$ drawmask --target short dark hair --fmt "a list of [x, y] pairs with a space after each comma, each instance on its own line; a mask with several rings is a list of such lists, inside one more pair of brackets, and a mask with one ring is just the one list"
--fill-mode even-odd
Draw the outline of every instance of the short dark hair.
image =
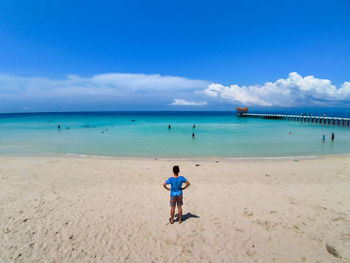
[[177, 173], [178, 175], [180, 171], [179, 166], [175, 165], [177, 166], [173, 166], [173, 173], [177, 175]]

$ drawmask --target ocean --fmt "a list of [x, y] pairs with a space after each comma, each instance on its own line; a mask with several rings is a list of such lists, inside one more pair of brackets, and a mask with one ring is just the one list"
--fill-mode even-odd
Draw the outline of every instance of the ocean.
[[[308, 156], [350, 153], [350, 128], [346, 127], [281, 120], [272, 120], [236, 117], [236, 112], [91, 112], [0, 114], [0, 155], [86, 155], [140, 157], [204, 157], [277, 157]], [[330, 140], [332, 131], [335, 135], [334, 143]], [[322, 135], [326, 135], [326, 142], [322, 143]], [[172, 125], [170, 130], [167, 125]]]

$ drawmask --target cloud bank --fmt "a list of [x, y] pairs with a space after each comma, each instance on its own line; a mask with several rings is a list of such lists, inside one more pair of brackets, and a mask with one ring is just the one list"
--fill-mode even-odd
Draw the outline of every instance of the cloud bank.
[[60, 79], [56, 79], [45, 77], [28, 77], [0, 74], [0, 112], [47, 111], [112, 110], [164, 110], [196, 107], [210, 110], [232, 108], [232, 105], [263, 106], [312, 107], [316, 106], [327, 107], [331, 106], [344, 107], [350, 107], [350, 82], [344, 82], [338, 88], [327, 79], [322, 79], [312, 76], [302, 76], [295, 72], [291, 72], [286, 79], [279, 79], [274, 82], [268, 82], [262, 85], [239, 86], [235, 84], [227, 86], [202, 80], [197, 80], [174, 76], [164, 76], [157, 74], [130, 74], [118, 73], [100, 74], [89, 77], [84, 77], [76, 75], [69, 75]]
[[271, 106], [329, 106], [333, 104], [338, 104], [343, 103], [349, 105], [350, 99], [350, 82], [344, 82], [339, 89], [330, 83], [332, 82], [327, 79], [321, 79], [310, 76], [303, 77], [296, 72], [291, 72], [287, 79], [279, 79], [274, 82], [268, 82], [263, 85], [241, 86], [235, 85], [225, 86], [221, 84], [211, 83], [202, 93], [210, 97], [233, 103], [238, 103], [246, 105]]
[[0, 98], [9, 98], [12, 96], [25, 96], [31, 98], [43, 98], [71, 96], [110, 96], [115, 97], [129, 95], [137, 95], [140, 93], [143, 95], [150, 93], [156, 94], [160, 92], [180, 92], [202, 88], [208, 85], [208, 82], [200, 80], [194, 80], [181, 77], [171, 76], [162, 76], [158, 74], [149, 75], [145, 74], [133, 74], [112, 73], [96, 75], [91, 77], [82, 77], [75, 75], [68, 75], [65, 79], [58, 80], [40, 77], [20, 77], [16, 76], [0, 75]]
[[[202, 80], [197, 80], [174, 76], [164, 76], [157, 74], [136, 74], [110, 73], [108, 74], [101, 74], [90, 77], [83, 77], [76, 75], [69, 75], [62, 79], [55, 79], [44, 77], [25, 77], [9, 75], [0, 75], [0, 107], [0, 111], [5, 112], [18, 111], [53, 110], [100, 110], [129, 109], [157, 109], [157, 107], [168, 107], [174, 99], [179, 96], [185, 99], [191, 95], [193, 98], [194, 91], [200, 91], [207, 87], [210, 83]], [[187, 106], [184, 99], [182, 104]], [[181, 105], [181, 99], [177, 104]], [[198, 105], [194, 103], [193, 106]]]

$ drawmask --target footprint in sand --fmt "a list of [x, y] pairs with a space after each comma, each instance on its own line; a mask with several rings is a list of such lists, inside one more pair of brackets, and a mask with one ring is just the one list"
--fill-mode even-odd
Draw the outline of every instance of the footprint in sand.
[[262, 227], [267, 231], [268, 231], [272, 228], [275, 228], [277, 226], [277, 222], [276, 224], [272, 224], [270, 221], [266, 220], [261, 220], [259, 219], [253, 222], [257, 223], [256, 224]]
[[330, 219], [334, 222], [341, 221], [346, 221], [343, 217], [339, 216], [341, 217], [333, 217]]
[[297, 200], [292, 197], [288, 197], [288, 198], [290, 202], [290, 204], [296, 205], [299, 204], [295, 201]]
[[337, 173], [336, 176], [341, 178], [345, 178], [346, 176], [342, 173]]
[[247, 210], [243, 212], [243, 215], [246, 217], [250, 217], [254, 216], [254, 213], [250, 211]]

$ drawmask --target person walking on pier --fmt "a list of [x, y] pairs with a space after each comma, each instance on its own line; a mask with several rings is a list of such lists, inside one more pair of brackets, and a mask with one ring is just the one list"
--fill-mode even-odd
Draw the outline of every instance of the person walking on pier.
[[335, 136], [333, 132], [332, 131], [331, 140], [333, 143]]

